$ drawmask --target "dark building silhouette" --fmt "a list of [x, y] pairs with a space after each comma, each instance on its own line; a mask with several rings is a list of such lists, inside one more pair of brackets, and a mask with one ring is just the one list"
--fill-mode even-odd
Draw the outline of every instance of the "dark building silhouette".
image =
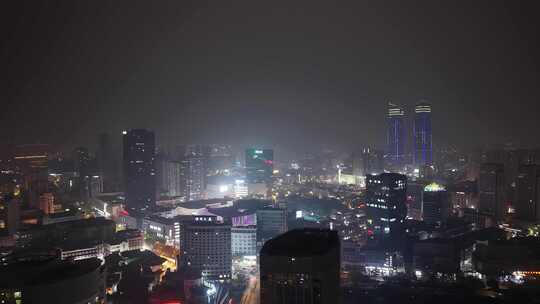
[[504, 167], [502, 164], [494, 163], [486, 163], [481, 165], [478, 183], [479, 203], [478, 210], [479, 208], [479, 212], [488, 216], [487, 226], [493, 226], [499, 221], [503, 220], [506, 209], [504, 205], [505, 191], [505, 184]]
[[22, 253], [14, 254], [4, 257], [3, 262], [0, 266], [0, 303], [52, 303], [61, 304], [84, 303], [101, 303], [105, 301], [105, 268], [101, 265], [102, 261], [96, 258], [75, 261], [69, 260], [60, 260], [56, 252], [31, 252], [26, 255]]
[[400, 233], [403, 221], [407, 213], [406, 198], [407, 176], [395, 173], [384, 173], [377, 175], [366, 175], [366, 203], [368, 219], [369, 234], [380, 235], [392, 235], [396, 236]]
[[99, 171], [102, 177], [103, 181], [103, 192], [114, 192], [118, 190], [118, 171], [115, 164], [116, 157], [113, 151], [112, 145], [110, 137], [108, 133], [103, 133], [99, 135], [98, 142], [97, 159]]
[[441, 186], [437, 184], [433, 183], [425, 187], [423, 193], [423, 220], [429, 224], [440, 225], [447, 220], [450, 214], [451, 210], [450, 201], [450, 197], [447, 191]]
[[380, 151], [374, 150], [370, 148], [363, 148], [361, 152], [353, 154], [353, 174], [356, 176], [364, 176], [368, 174], [375, 174], [383, 172], [384, 166], [384, 154]]
[[141, 129], [135, 129], [123, 132], [123, 158], [126, 201], [128, 207], [141, 210], [151, 208], [155, 205], [156, 188], [155, 157], [155, 137], [152, 131]]
[[78, 182], [77, 184], [79, 188], [80, 195], [82, 199], [88, 199], [91, 195], [90, 178], [91, 180], [90, 171], [90, 165], [91, 159], [90, 154], [87, 148], [83, 147], [79, 147], [74, 150], [74, 160], [75, 170], [77, 174]]
[[522, 220], [531, 221], [535, 222], [540, 221], [540, 165], [524, 165], [519, 168], [519, 173], [517, 178], [516, 193], [517, 191], [516, 211], [518, 218]]
[[432, 141], [431, 112], [431, 105], [427, 103], [420, 103], [415, 106], [413, 134], [414, 136], [414, 164], [420, 166], [433, 164]]
[[261, 304], [294, 304], [298, 303], [307, 304], [315, 303], [326, 304], [340, 304], [340, 241], [336, 231], [316, 229], [299, 229], [290, 231], [266, 242], [260, 253]]
[[389, 164], [398, 166], [404, 164], [406, 155], [405, 148], [406, 128], [404, 119], [405, 117], [405, 112], [402, 107], [392, 103], [388, 103], [386, 122], [387, 122], [386, 139], [387, 148], [386, 157]]
[[16, 233], [20, 223], [20, 200], [13, 197], [9, 195], [3, 195], [0, 199], [0, 237], [12, 236]]

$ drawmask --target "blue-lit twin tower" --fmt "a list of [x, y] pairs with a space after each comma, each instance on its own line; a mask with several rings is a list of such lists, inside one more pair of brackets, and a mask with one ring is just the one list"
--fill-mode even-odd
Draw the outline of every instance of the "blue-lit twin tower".
[[[401, 166], [406, 164], [409, 158], [407, 156], [407, 143], [408, 131], [405, 112], [403, 108], [393, 103], [388, 103], [387, 122], [387, 131], [386, 138], [387, 150], [386, 154], [389, 164], [395, 166]], [[415, 166], [431, 165], [433, 161], [432, 152], [432, 138], [431, 115], [431, 105], [422, 101], [414, 107], [414, 116], [412, 138], [413, 136], [412, 149], [412, 161]]]
[[432, 153], [432, 137], [431, 114], [431, 105], [427, 103], [420, 103], [415, 106], [415, 109], [413, 131], [414, 142], [413, 155], [414, 165], [431, 165], [433, 160]]

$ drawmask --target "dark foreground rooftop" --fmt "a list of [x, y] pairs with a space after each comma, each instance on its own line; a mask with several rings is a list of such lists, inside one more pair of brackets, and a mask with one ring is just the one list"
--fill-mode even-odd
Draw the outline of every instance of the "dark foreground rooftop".
[[338, 232], [326, 229], [306, 228], [292, 230], [266, 242], [261, 251], [261, 255], [290, 256], [302, 256], [321, 255], [339, 246]]

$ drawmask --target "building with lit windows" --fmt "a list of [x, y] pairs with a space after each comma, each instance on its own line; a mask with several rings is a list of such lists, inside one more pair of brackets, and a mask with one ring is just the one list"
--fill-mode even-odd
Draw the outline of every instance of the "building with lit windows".
[[257, 240], [257, 226], [239, 226], [231, 228], [231, 240], [232, 256], [256, 256], [257, 252], [256, 250]]
[[250, 148], [246, 150], [245, 160], [246, 168], [246, 180], [248, 184], [270, 184], [272, 181], [274, 155], [274, 151], [271, 149], [258, 149]]
[[398, 166], [404, 164], [406, 154], [405, 150], [406, 146], [405, 143], [406, 135], [405, 116], [405, 112], [402, 107], [392, 103], [388, 103], [386, 122], [387, 122], [386, 139], [387, 148], [386, 155], [387, 161], [392, 165]]
[[182, 230], [182, 244], [181, 246], [183, 267], [191, 268], [200, 271], [203, 277], [208, 280], [227, 280], [231, 278], [232, 264], [231, 233], [231, 226], [229, 225], [210, 222], [199, 221], [191, 223], [185, 225]]
[[368, 233], [373, 235], [396, 235], [400, 233], [403, 221], [407, 213], [406, 198], [407, 176], [395, 173], [384, 173], [377, 175], [366, 175], [366, 198]]
[[430, 103], [420, 103], [415, 106], [413, 134], [414, 136], [414, 164], [418, 166], [431, 165], [433, 161], [432, 152], [432, 142], [431, 113], [432, 109]]
[[173, 197], [183, 196], [182, 187], [182, 183], [184, 182], [182, 168], [182, 163], [179, 161], [175, 161], [171, 160], [165, 155], [158, 155], [157, 160], [157, 176], [158, 192], [160, 196]]
[[205, 194], [206, 172], [205, 162], [204, 158], [196, 154], [192, 154], [187, 156], [181, 163], [181, 177], [180, 175], [182, 193], [186, 201], [200, 200], [205, 198]]
[[267, 207], [256, 211], [257, 234], [257, 238], [258, 242], [264, 243], [268, 240], [273, 238], [287, 231], [287, 213], [286, 209]]
[[260, 273], [261, 283], [260, 304], [297, 304], [304, 303], [337, 304], [341, 303], [340, 274], [340, 242], [337, 231], [317, 229], [299, 229], [290, 231], [266, 242], [260, 253]]
[[154, 207], [156, 196], [156, 180], [155, 157], [155, 137], [152, 131], [141, 129], [135, 129], [123, 132], [123, 157], [124, 173], [126, 196], [126, 201], [128, 208], [143, 210]]

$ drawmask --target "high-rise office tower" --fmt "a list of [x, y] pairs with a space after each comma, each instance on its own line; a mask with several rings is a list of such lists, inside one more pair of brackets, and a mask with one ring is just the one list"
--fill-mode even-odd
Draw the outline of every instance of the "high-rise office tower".
[[189, 145], [185, 147], [185, 157], [195, 157], [200, 159], [202, 170], [203, 183], [202, 186], [203, 192], [206, 188], [207, 182], [207, 177], [209, 173], [209, 169], [210, 157], [212, 149], [211, 145], [194, 144], [196, 145]]
[[341, 299], [340, 278], [340, 241], [336, 231], [315, 229], [299, 229], [290, 231], [266, 242], [260, 253], [260, 269], [261, 285], [260, 304], [339, 304]]
[[168, 177], [166, 173], [167, 169], [167, 165], [169, 161], [169, 156], [163, 152], [158, 150], [155, 157], [156, 177], [156, 182], [157, 196], [166, 195], [168, 191], [167, 185], [168, 183], [167, 179]]
[[487, 226], [491, 226], [496, 224], [496, 222], [503, 220], [506, 209], [504, 205], [505, 190], [504, 173], [504, 165], [497, 163], [485, 163], [481, 165], [478, 183], [479, 203], [479, 211], [489, 217], [491, 221], [488, 221]]
[[109, 134], [103, 133], [99, 135], [98, 141], [97, 160], [100, 173], [102, 177], [103, 183], [103, 192], [114, 192], [118, 189], [117, 172], [115, 162], [115, 156], [113, 152], [112, 146]]
[[205, 162], [203, 157], [196, 155], [188, 155], [181, 163], [181, 172], [180, 176], [183, 196], [184, 196], [186, 201], [200, 200], [204, 199], [205, 189], [205, 180], [206, 176], [205, 171]]
[[423, 220], [427, 223], [435, 225], [440, 225], [447, 220], [450, 214], [451, 210], [449, 194], [444, 187], [435, 183], [433, 183], [426, 186], [423, 191]]
[[246, 168], [246, 179], [248, 184], [261, 184], [259, 183], [271, 184], [273, 171], [274, 153], [273, 149], [258, 149], [250, 148], [246, 150], [245, 160]]
[[368, 174], [375, 174], [383, 172], [384, 162], [384, 156], [382, 152], [369, 148], [363, 148], [361, 152], [353, 154], [353, 173], [356, 175], [360, 175], [364, 176]]
[[123, 132], [123, 155], [124, 175], [127, 207], [142, 210], [150, 208], [155, 205], [156, 188], [155, 163], [155, 137], [152, 131], [141, 129], [135, 129]]
[[405, 112], [402, 107], [392, 103], [388, 103], [387, 114], [387, 131], [386, 138], [387, 148], [386, 155], [388, 162], [392, 165], [403, 165], [405, 161], [405, 147], [406, 130], [404, 118], [405, 118]]
[[75, 169], [77, 173], [78, 177], [78, 185], [80, 193], [82, 199], [89, 199], [91, 190], [90, 189], [90, 164], [91, 158], [88, 149], [84, 147], [79, 147], [74, 150], [74, 159]]
[[431, 112], [431, 105], [427, 103], [418, 103], [415, 107], [413, 134], [414, 136], [414, 164], [420, 166], [427, 165], [431, 165], [433, 161], [432, 150], [432, 141]]
[[232, 170], [234, 163], [234, 159], [232, 150], [231, 146], [227, 145], [212, 145], [211, 149], [208, 166], [208, 175], [220, 175], [227, 174]]
[[194, 222], [184, 226], [182, 230], [182, 260], [185, 267], [192, 268], [201, 271], [202, 276], [206, 279], [210, 280], [231, 279], [232, 263], [231, 234], [231, 226], [212, 222]]
[[540, 221], [540, 165], [524, 165], [519, 167], [519, 173], [517, 178], [516, 193], [517, 191], [516, 211], [518, 218], [522, 220], [536, 222]]
[[377, 175], [366, 175], [366, 201], [368, 220], [367, 220], [370, 231], [367, 233], [378, 235], [382, 234], [396, 236], [400, 234], [403, 222], [407, 213], [406, 199], [407, 179], [405, 175], [394, 173], [384, 173]]
[[174, 197], [182, 195], [182, 188], [181, 184], [182, 180], [181, 175], [182, 177], [181, 169], [182, 171], [182, 166], [181, 162], [171, 161], [167, 162], [166, 170], [165, 174], [167, 175], [167, 180], [166, 178], [167, 184], [168, 196]]

